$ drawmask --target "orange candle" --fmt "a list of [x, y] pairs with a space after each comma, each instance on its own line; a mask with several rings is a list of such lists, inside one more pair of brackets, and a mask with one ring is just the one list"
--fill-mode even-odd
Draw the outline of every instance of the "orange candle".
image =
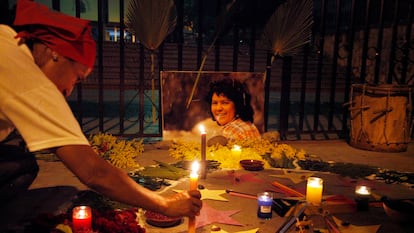
[[[190, 176], [190, 185], [189, 189], [192, 190], [197, 190], [198, 184], [198, 177], [199, 163], [196, 161], [194, 161], [192, 165], [192, 170]], [[195, 217], [191, 217], [189, 218], [188, 227], [188, 233], [195, 233], [196, 231], [196, 219]]]
[[307, 182], [306, 199], [309, 204], [318, 205], [320, 205], [322, 200], [323, 185], [323, 181], [321, 178], [315, 177], [309, 177]]
[[92, 212], [90, 207], [88, 206], [78, 206], [73, 208], [72, 214], [73, 232], [76, 233], [90, 232], [92, 229], [91, 224], [92, 226]]

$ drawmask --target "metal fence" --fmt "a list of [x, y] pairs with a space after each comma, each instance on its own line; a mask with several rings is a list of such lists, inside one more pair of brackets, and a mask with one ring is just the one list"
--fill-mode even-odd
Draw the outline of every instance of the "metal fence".
[[[270, 63], [271, 53], [261, 45], [261, 32], [263, 25], [234, 22], [228, 33], [215, 44], [214, 52], [209, 55], [203, 70], [208, 71], [236, 71], [267, 72], [265, 127], [267, 131], [278, 130], [281, 134], [282, 139], [327, 139], [348, 137], [349, 127], [349, 114], [348, 106], [344, 104], [349, 102], [351, 85], [355, 83], [388, 84], [404, 83], [413, 85], [414, 67], [414, 41], [412, 37], [413, 1], [369, 1], [338, 1], [314, 1], [314, 24], [312, 42], [303, 48], [303, 52], [291, 57], [277, 57], [274, 63]], [[106, 42], [102, 35], [106, 25], [99, 19], [97, 23], [98, 41], [98, 59], [97, 68], [83, 88], [79, 87], [76, 106], [72, 104], [83, 127], [91, 132], [99, 131], [139, 137], [162, 137], [162, 122], [159, 93], [155, 102], [150, 97], [151, 88], [149, 52], [141, 44], [128, 42], [121, 36], [117, 42]], [[208, 23], [204, 23], [210, 15], [204, 12], [205, 7], [214, 1], [196, 1], [195, 7], [194, 26], [191, 32], [185, 31], [184, 0], [176, 0], [178, 20], [175, 32], [170, 35], [156, 52], [157, 58], [156, 70], [198, 70], [202, 58], [209, 44]], [[85, 102], [84, 94], [92, 89], [97, 97], [95, 114], [96, 120], [83, 115], [91, 110]], [[151, 121], [151, 105], [158, 108], [157, 122]], [[217, 0], [214, 5], [218, 12], [224, 2]], [[256, 12], [251, 14], [260, 15], [260, 7], [255, 5]], [[118, 30], [123, 31], [125, 26], [121, 23]], [[91, 121], [97, 123], [94, 127], [90, 126]], [[155, 88], [159, 90], [159, 79]]]
[[[349, 102], [352, 85], [361, 83], [380, 84], [401, 84], [414, 85], [414, 44], [413, 33], [414, 1], [407, 0], [314, 0], [314, 22], [312, 40], [299, 54], [287, 57], [278, 57], [271, 63], [272, 53], [261, 45], [262, 30], [267, 18], [283, 1], [246, 1], [246, 9], [241, 9], [228, 32], [215, 43], [213, 52], [209, 53], [203, 71], [231, 71], [266, 72], [265, 115], [265, 131], [280, 131], [282, 139], [326, 139], [345, 138], [349, 136]], [[150, 52], [138, 42], [133, 42], [125, 37], [123, 33], [113, 41], [106, 41], [105, 30], [112, 27], [122, 32], [126, 30], [125, 25], [125, 8], [124, 1], [119, 1], [119, 13], [120, 23], [106, 23], [104, 9], [108, 1], [98, 0], [98, 20], [94, 24], [98, 48], [98, 55], [95, 69], [88, 80], [77, 87], [69, 102], [86, 133], [107, 132], [118, 135], [146, 138], [162, 138], [162, 116], [160, 104], [159, 79], [159, 71], [176, 70], [198, 70], [214, 31], [215, 18], [228, 1], [221, 0], [196, 0], [192, 1], [174, 0], [177, 11], [177, 24], [175, 30], [156, 51], [156, 79], [154, 90], [150, 76]], [[80, 15], [80, 1], [76, 1], [76, 15]], [[155, 117], [151, 110], [154, 105], [158, 111]], [[54, 0], [54, 6], [59, 6], [58, 1]]]

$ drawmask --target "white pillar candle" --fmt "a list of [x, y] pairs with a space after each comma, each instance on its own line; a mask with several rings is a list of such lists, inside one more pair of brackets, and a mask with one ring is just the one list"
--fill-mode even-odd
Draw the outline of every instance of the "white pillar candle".
[[202, 179], [206, 179], [207, 173], [207, 169], [206, 152], [206, 132], [203, 125], [200, 125], [199, 130], [200, 128], [201, 136], [201, 177]]

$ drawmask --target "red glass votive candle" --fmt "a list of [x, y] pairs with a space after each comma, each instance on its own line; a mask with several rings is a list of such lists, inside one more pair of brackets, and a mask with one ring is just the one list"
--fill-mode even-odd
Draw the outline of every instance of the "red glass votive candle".
[[78, 206], [73, 208], [72, 214], [73, 232], [76, 233], [82, 233], [91, 232], [92, 228], [92, 211], [90, 207], [88, 206]]

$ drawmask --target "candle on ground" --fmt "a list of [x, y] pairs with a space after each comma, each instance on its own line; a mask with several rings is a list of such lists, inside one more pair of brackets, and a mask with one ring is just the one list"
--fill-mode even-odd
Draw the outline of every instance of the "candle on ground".
[[320, 205], [322, 200], [323, 185], [323, 181], [321, 178], [315, 177], [309, 177], [307, 181], [306, 198], [306, 199], [309, 204], [316, 205]]
[[88, 232], [92, 230], [91, 226], [92, 224], [92, 212], [90, 207], [88, 206], [78, 206], [73, 208], [72, 214], [73, 232], [75, 233]]
[[201, 177], [202, 179], [206, 179], [207, 171], [206, 154], [206, 132], [203, 125], [200, 125], [199, 130], [200, 128], [201, 136]]
[[258, 208], [257, 215], [259, 218], [270, 219], [272, 216], [272, 209], [273, 197], [272, 193], [268, 192], [260, 192], [262, 193], [258, 193], [257, 198], [258, 204]]
[[[196, 161], [194, 161], [192, 165], [192, 168], [190, 176], [190, 185], [189, 190], [196, 190], [198, 186], [198, 177], [199, 163]], [[196, 220], [195, 217], [189, 217], [188, 228], [188, 233], [195, 233]]]
[[371, 194], [371, 190], [370, 187], [363, 185], [357, 185], [355, 189], [355, 193], [356, 197], [355, 199], [357, 206], [357, 210], [361, 211], [365, 211], [369, 209], [369, 199]]
[[236, 158], [241, 159], [241, 151], [242, 153], [241, 148], [239, 145], [233, 145], [232, 149], [231, 150], [233, 157]]

